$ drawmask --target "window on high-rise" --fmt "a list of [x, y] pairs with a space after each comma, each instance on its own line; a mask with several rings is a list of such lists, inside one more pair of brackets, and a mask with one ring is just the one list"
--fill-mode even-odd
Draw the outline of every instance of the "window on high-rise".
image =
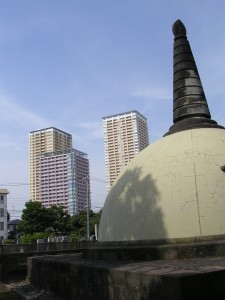
[[4, 229], [4, 222], [0, 222], [0, 230], [3, 231]]

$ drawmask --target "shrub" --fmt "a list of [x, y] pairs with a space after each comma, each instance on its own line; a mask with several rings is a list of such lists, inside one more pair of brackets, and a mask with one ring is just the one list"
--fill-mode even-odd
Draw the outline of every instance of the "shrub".
[[37, 241], [37, 239], [42, 239], [47, 238], [55, 235], [51, 234], [53, 233], [45, 232], [38, 232], [40, 233], [36, 233], [23, 235], [20, 237], [20, 243], [36, 243]]
[[9, 244], [7, 245], [14, 244], [16, 243], [16, 240], [12, 239], [7, 239], [3, 241], [3, 244]]
[[76, 231], [78, 232], [72, 232], [69, 236], [70, 240], [73, 241], [79, 241], [80, 240], [82, 236], [81, 236], [80, 232]]

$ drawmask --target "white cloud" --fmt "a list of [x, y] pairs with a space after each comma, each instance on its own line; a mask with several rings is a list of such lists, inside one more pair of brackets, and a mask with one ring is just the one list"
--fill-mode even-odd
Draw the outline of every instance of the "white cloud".
[[2, 135], [0, 135], [1, 144], [1, 148], [12, 148], [21, 149], [22, 147], [18, 145], [15, 141], [14, 139], [13, 141], [11, 137], [4, 134]]
[[131, 93], [131, 96], [137, 97], [148, 98], [154, 100], [170, 100], [171, 98], [171, 92], [168, 91], [163, 88], [149, 87], [141, 87], [137, 89]]
[[79, 128], [87, 130], [86, 131], [86, 138], [91, 139], [102, 139], [103, 137], [102, 122], [98, 122], [94, 121], [95, 122], [89, 122], [79, 123], [78, 126]]
[[6, 95], [4, 92], [0, 91], [0, 111], [4, 113], [1, 114], [1, 120], [4, 120], [4, 123], [7, 122], [11, 123], [12, 122], [18, 125], [23, 126], [27, 126], [30, 128], [43, 127], [47, 126], [50, 122], [41, 117], [35, 113], [21, 106], [20, 104], [16, 103], [16, 100], [11, 97]]

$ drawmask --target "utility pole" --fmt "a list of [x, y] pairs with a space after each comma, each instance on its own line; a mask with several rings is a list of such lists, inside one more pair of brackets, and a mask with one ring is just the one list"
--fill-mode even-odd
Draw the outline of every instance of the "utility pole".
[[87, 209], [87, 239], [89, 242], [90, 238], [90, 232], [89, 217], [89, 178], [87, 175], [84, 179], [86, 180], [86, 192], [87, 198], [86, 202], [88, 203], [86, 203]]

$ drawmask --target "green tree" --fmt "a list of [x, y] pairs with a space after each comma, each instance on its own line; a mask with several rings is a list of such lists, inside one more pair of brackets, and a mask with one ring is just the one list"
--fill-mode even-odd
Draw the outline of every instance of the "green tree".
[[70, 222], [69, 222], [71, 217], [66, 211], [65, 213], [63, 206], [58, 206], [54, 205], [47, 209], [52, 222], [51, 225], [52, 226], [54, 230], [56, 235], [60, 234], [63, 235], [67, 235], [72, 229]]
[[[73, 216], [71, 216], [70, 221], [71, 227], [74, 233], [75, 232], [79, 232], [81, 236], [87, 233], [87, 212], [88, 211], [84, 210]], [[95, 229], [94, 226], [95, 224], [99, 224], [101, 215], [101, 209], [100, 211], [96, 213], [92, 210], [90, 210], [89, 213], [89, 223], [90, 235], [95, 233]]]
[[74, 233], [75, 232], [79, 232], [79, 233], [81, 236], [85, 234], [86, 234], [87, 230], [87, 218], [86, 211], [80, 211], [79, 213], [71, 217], [70, 221], [71, 227]]
[[93, 212], [92, 216], [90, 218], [90, 234], [94, 234], [95, 232], [95, 224], [99, 224], [100, 222], [101, 215], [102, 211], [102, 209], [98, 212]]
[[[53, 206], [49, 208], [43, 207], [40, 202], [34, 202], [30, 201], [25, 204], [25, 209], [23, 210], [22, 219], [18, 226], [18, 230], [21, 236], [29, 235], [25, 238], [28, 240], [32, 238], [29, 236], [38, 233], [42, 233], [46, 232], [48, 228], [52, 228], [56, 235], [71, 235], [74, 239], [78, 239], [87, 233], [87, 214], [86, 210], [82, 211], [75, 215], [71, 216], [66, 212], [62, 206]], [[101, 214], [101, 211], [97, 213], [90, 210], [89, 213], [89, 219], [90, 235], [95, 233], [94, 225], [99, 223]]]
[[18, 226], [18, 231], [22, 234], [30, 234], [38, 232], [44, 232], [47, 227], [51, 226], [52, 222], [52, 216], [53, 215], [49, 214], [48, 209], [42, 206], [40, 202], [34, 201], [36, 202], [30, 201], [25, 203], [25, 208], [22, 214], [22, 219]]

